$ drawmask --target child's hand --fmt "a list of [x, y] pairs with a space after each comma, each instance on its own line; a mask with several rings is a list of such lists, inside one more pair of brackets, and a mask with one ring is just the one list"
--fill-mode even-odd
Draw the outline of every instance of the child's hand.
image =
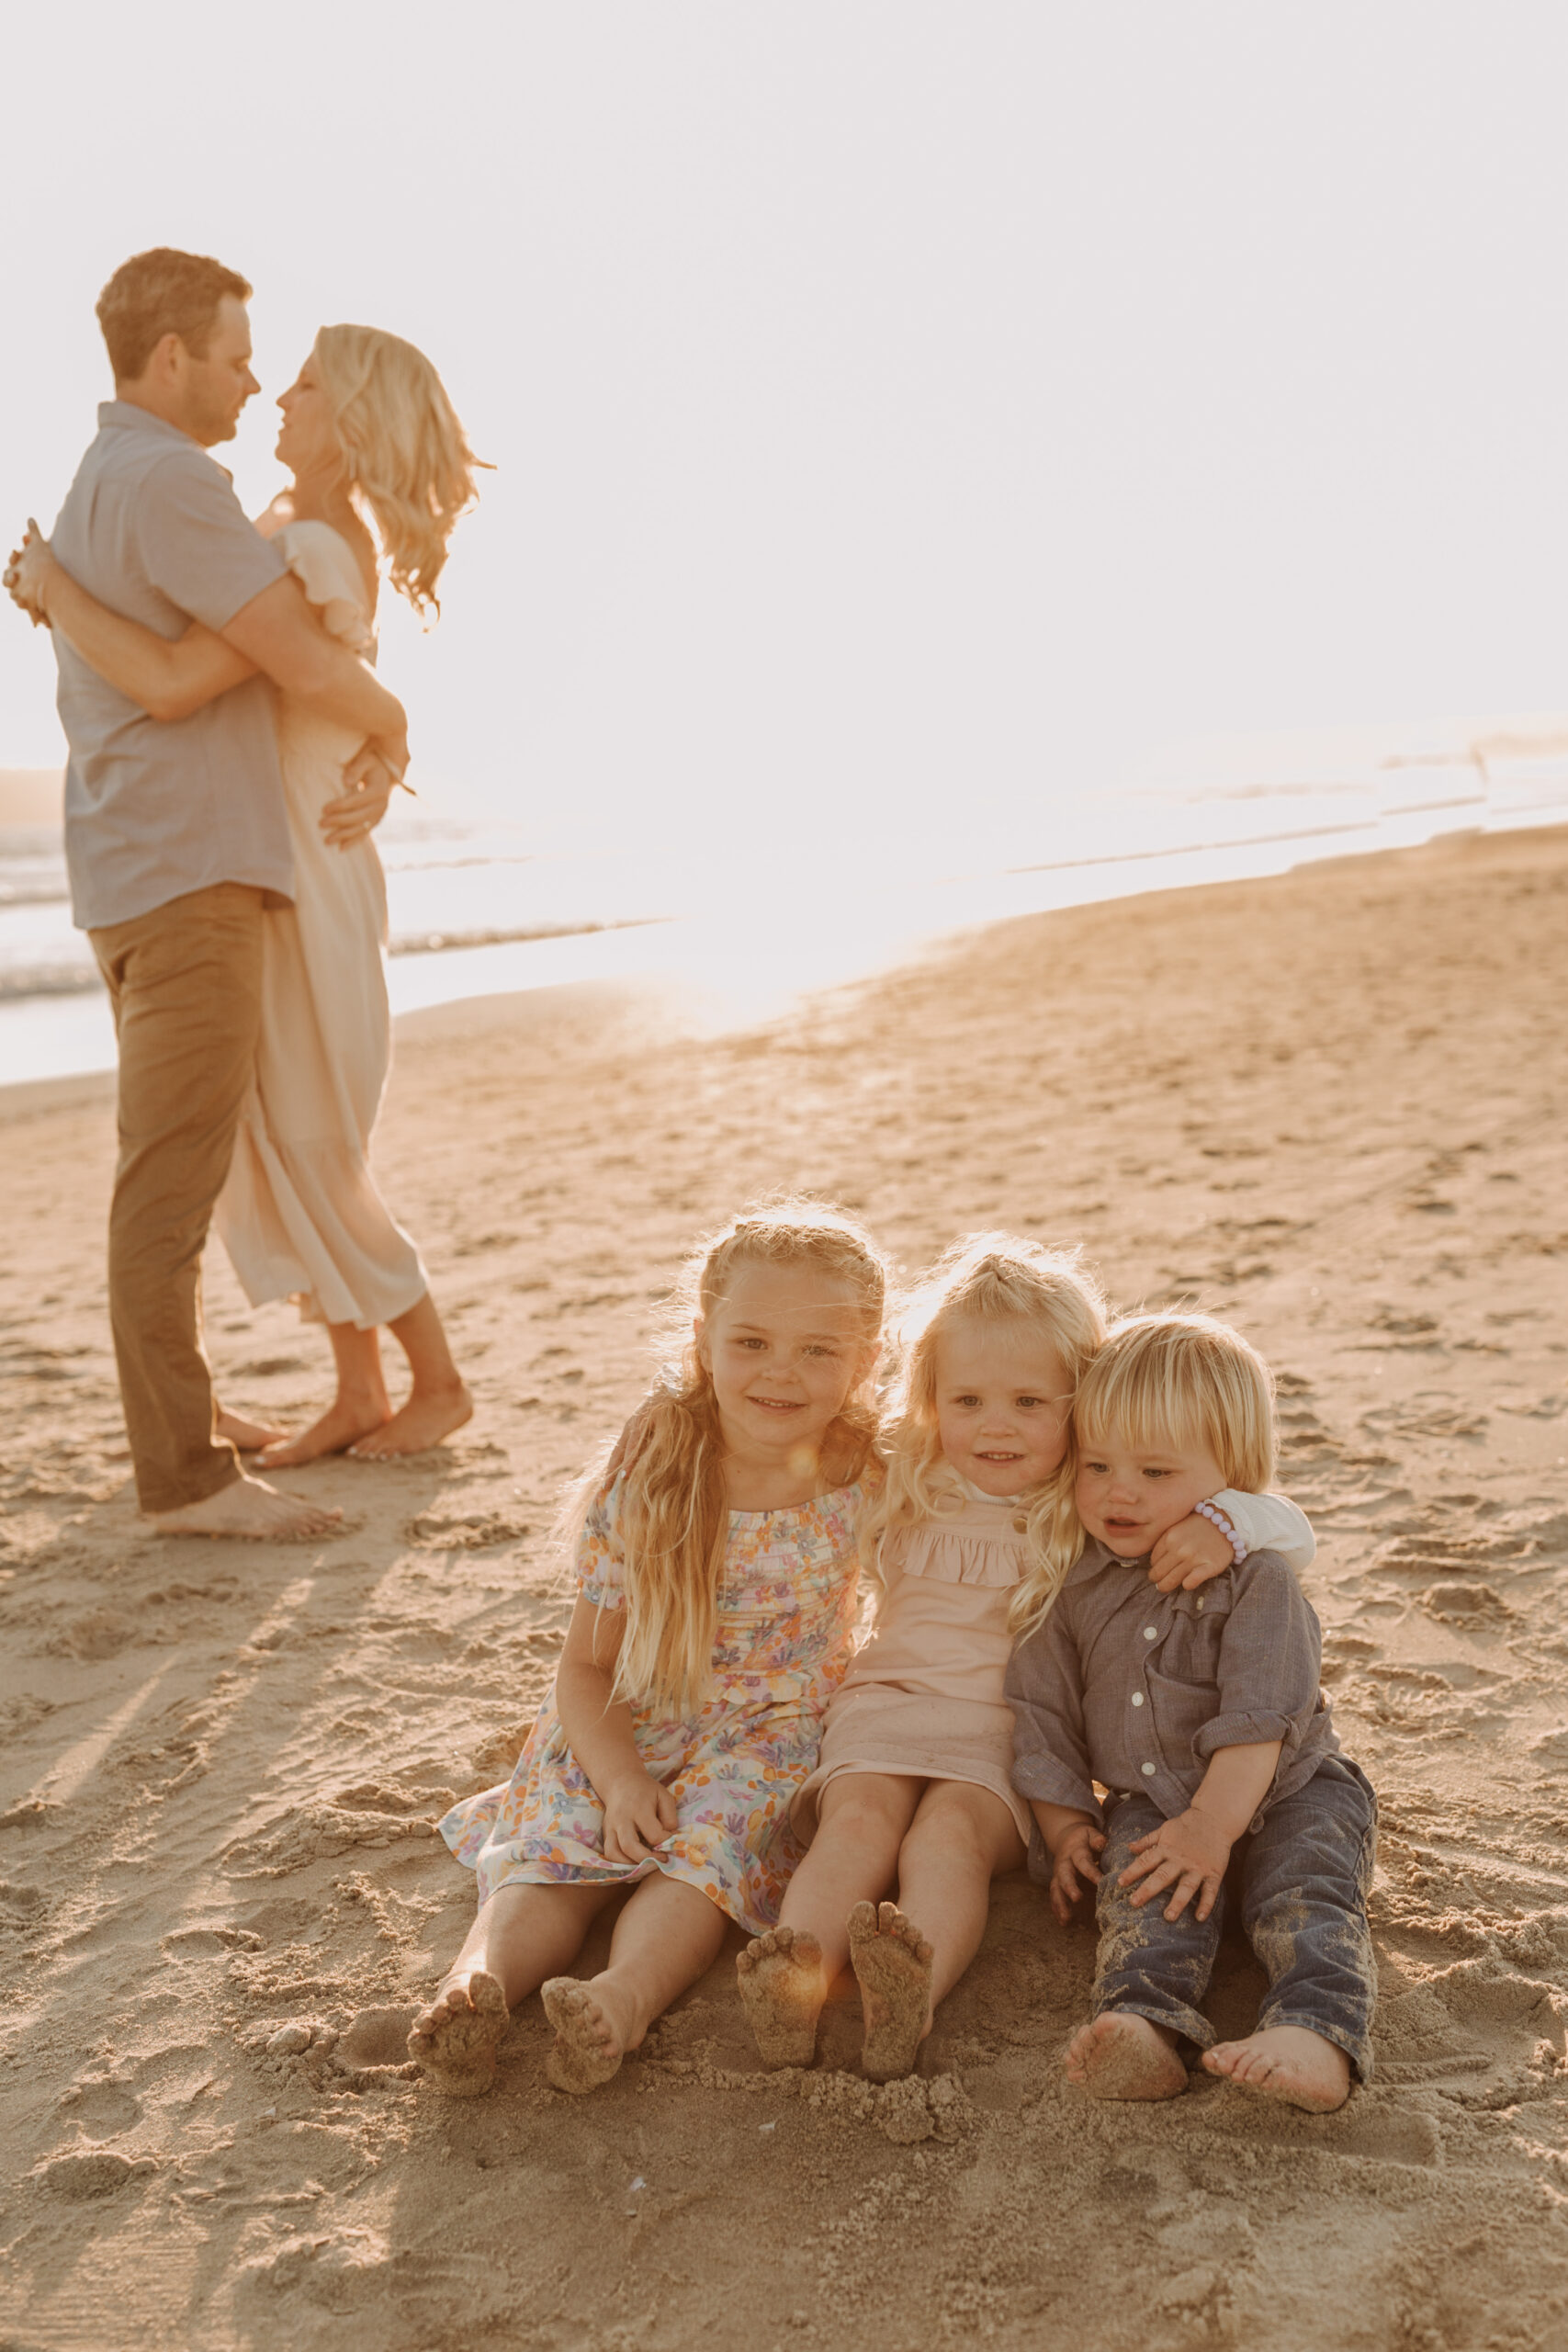
[[678, 1804], [672, 1792], [643, 1770], [615, 1781], [604, 1795], [604, 1850], [607, 1861], [635, 1865], [651, 1858], [652, 1852], [678, 1825]]
[[1214, 1906], [1234, 1844], [1210, 1814], [1190, 1808], [1185, 1814], [1164, 1822], [1158, 1830], [1133, 1842], [1131, 1850], [1137, 1858], [1121, 1874], [1118, 1883], [1124, 1887], [1144, 1882], [1131, 1900], [1136, 1908], [1173, 1889], [1163, 1916], [1169, 1922], [1178, 1918], [1195, 1894], [1199, 1897], [1193, 1917], [1200, 1921], [1206, 1919]]
[[1052, 1906], [1060, 1925], [1070, 1925], [1074, 1908], [1081, 1895], [1100, 1884], [1100, 1874], [1093, 1858], [1102, 1851], [1106, 1842], [1105, 1835], [1086, 1822], [1069, 1826], [1055, 1849], [1049, 1892]]
[[1212, 1579], [1235, 1564], [1234, 1547], [1219, 1528], [1204, 1516], [1192, 1514], [1169, 1530], [1156, 1544], [1150, 1555], [1149, 1578], [1162, 1593], [1180, 1589], [1191, 1589]]

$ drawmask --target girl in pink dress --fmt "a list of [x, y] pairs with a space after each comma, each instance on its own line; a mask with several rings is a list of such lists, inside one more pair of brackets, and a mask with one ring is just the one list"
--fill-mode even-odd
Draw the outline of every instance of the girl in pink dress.
[[[465, 2096], [488, 2087], [509, 2011], [537, 1988], [558, 2035], [547, 2070], [558, 2088], [581, 2093], [609, 2078], [667, 2005], [714, 1964], [728, 1919], [757, 1932], [775, 1920], [790, 1853], [775, 1849], [792, 1796], [816, 1760], [823, 1714], [850, 1659], [857, 1597], [856, 1516], [875, 1483], [869, 1384], [878, 1353], [886, 1274], [873, 1243], [849, 1216], [814, 1203], [784, 1203], [743, 1215], [689, 1262], [682, 1298], [691, 1318], [680, 1365], [664, 1372], [581, 1491], [574, 1552], [580, 1588], [558, 1675], [510, 1782], [457, 1805], [440, 1826], [455, 1854], [476, 1872], [481, 1908], [460, 1952], [411, 2032], [408, 2048], [443, 2090]], [[604, 1970], [585, 1983], [566, 1975], [597, 1912], [627, 1888]]]
[[[1076, 1256], [994, 1233], [955, 1243], [919, 1288], [906, 1323], [886, 1438], [887, 1476], [862, 1519], [861, 1554], [882, 1588], [875, 1624], [828, 1709], [819, 1760], [793, 1800], [792, 1825], [811, 1848], [784, 1893], [780, 1923], [739, 1955], [739, 1986], [764, 2064], [809, 2065], [826, 1991], [848, 1960], [859, 1978], [865, 2018], [864, 2073], [880, 2081], [910, 2072], [937, 2006], [975, 1956], [987, 1921], [990, 1879], [1024, 1863], [1032, 1820], [1010, 1781], [1013, 1718], [1002, 1688], [1013, 1636], [1042, 1620], [1083, 1544], [1074, 1506], [1070, 1411], [1077, 1383], [1106, 1337], [1102, 1295]], [[1160, 1589], [1201, 1584], [1263, 1544], [1304, 1566], [1315, 1548], [1305, 1518], [1284, 1498], [1222, 1492], [1163, 1537], [1148, 1572]]]

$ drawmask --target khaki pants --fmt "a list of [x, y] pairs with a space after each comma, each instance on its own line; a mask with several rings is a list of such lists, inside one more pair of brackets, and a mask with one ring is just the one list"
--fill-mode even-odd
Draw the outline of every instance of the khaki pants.
[[240, 1476], [234, 1449], [214, 1436], [210, 1374], [200, 1337], [199, 1266], [213, 1208], [229, 1171], [240, 1114], [254, 1065], [260, 1023], [264, 893], [250, 886], [227, 882], [186, 895], [127, 922], [89, 933], [112, 1001], [118, 1041], [118, 1155], [109, 1227], [109, 1304], [120, 1387], [140, 1502], [144, 1511], [165, 1511], [203, 1499]]

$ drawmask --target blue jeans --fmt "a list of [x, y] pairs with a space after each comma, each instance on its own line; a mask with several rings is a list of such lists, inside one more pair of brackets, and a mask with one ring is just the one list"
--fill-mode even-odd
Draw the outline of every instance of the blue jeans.
[[1259, 1828], [1237, 1839], [1224, 1885], [1207, 1920], [1196, 1921], [1191, 1902], [1175, 1922], [1163, 1918], [1165, 1895], [1136, 1909], [1117, 1879], [1132, 1860], [1132, 1842], [1157, 1829], [1163, 1817], [1150, 1800], [1138, 1793], [1108, 1797], [1097, 1911], [1100, 1934], [1093, 1996], [1095, 2015], [1116, 2010], [1142, 2015], [1203, 2050], [1218, 2038], [1197, 2007], [1208, 1987], [1228, 1901], [1238, 1894], [1242, 1927], [1269, 1981], [1258, 2028], [1289, 2025], [1307, 2028], [1344, 2050], [1359, 2082], [1370, 2081], [1372, 2066], [1369, 2035], [1377, 1979], [1365, 1905], [1375, 1857], [1377, 1801], [1362, 1771], [1346, 1758], [1331, 1754], [1299, 1792], [1269, 1807]]

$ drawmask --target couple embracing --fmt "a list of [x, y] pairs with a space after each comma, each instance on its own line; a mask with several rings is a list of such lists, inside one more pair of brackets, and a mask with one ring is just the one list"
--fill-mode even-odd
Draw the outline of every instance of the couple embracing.
[[[48, 542], [33, 525], [5, 576], [14, 600], [53, 634], [68, 761], [64, 831], [74, 919], [88, 933], [114, 1009], [119, 1056], [118, 1150], [109, 1234], [109, 1303], [120, 1386], [141, 1510], [166, 1532], [299, 1539], [322, 1533], [336, 1518], [241, 1469], [241, 1452], [282, 1467], [340, 1451], [378, 1459], [424, 1450], [463, 1424], [471, 1412], [415, 1247], [382, 1201], [368, 1167], [369, 1142], [389, 1065], [385, 884], [371, 835], [408, 763], [406, 712], [370, 668], [379, 573], [422, 612], [432, 612], [451, 531], [474, 495], [474, 457], [435, 369], [411, 344], [363, 326], [326, 327], [287, 392], [276, 451], [293, 481], [254, 524], [213, 458], [254, 391], [245, 279], [212, 259], [159, 248], [123, 264], [97, 303], [116, 385]], [[298, 1437], [241, 1419], [215, 1400], [200, 1327], [199, 1259], [214, 1218], [253, 1305], [288, 1296], [328, 1329], [338, 1380], [333, 1405]], [[412, 1389], [394, 1414], [382, 1376], [378, 1331], [385, 1324], [409, 1359]]]

